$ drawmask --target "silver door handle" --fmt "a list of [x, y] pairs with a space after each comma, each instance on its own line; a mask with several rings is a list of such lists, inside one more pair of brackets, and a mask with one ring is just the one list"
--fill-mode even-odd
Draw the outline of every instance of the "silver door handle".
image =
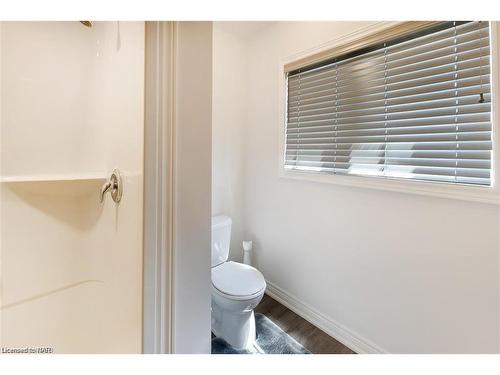
[[104, 183], [101, 188], [100, 195], [100, 202], [102, 203], [104, 202], [105, 194], [109, 191], [114, 202], [119, 203], [122, 197], [123, 191], [123, 186], [121, 177], [119, 172], [116, 168], [112, 173], [108, 181]]

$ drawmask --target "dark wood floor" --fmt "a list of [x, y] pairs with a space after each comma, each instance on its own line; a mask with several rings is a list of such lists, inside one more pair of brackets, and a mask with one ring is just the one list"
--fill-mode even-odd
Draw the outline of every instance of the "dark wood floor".
[[271, 320], [313, 354], [353, 354], [353, 351], [304, 319], [289, 309], [265, 294], [262, 300], [255, 310], [255, 312], [263, 314]]

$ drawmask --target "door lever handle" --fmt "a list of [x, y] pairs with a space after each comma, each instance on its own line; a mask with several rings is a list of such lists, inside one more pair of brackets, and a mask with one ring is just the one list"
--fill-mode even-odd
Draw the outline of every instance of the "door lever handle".
[[100, 195], [100, 203], [103, 203], [106, 194], [109, 190], [114, 203], [119, 203], [121, 199], [123, 192], [123, 187], [121, 177], [119, 171], [115, 169], [107, 182], [105, 182], [101, 188]]
[[105, 182], [101, 188], [100, 197], [100, 203], [103, 203], [105, 195], [113, 186], [112, 182], [108, 181], [106, 182]]

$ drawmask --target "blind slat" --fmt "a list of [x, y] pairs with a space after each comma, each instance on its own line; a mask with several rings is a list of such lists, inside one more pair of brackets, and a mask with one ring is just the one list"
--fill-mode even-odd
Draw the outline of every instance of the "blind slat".
[[388, 99], [418, 95], [423, 95], [427, 93], [432, 93], [455, 89], [459, 90], [474, 86], [487, 86], [490, 82], [490, 75], [481, 75], [479, 76], [474, 76], [462, 79], [456, 79], [435, 83], [411, 86], [399, 89], [393, 89], [386, 91], [382, 89], [371, 93], [357, 93], [351, 92], [350, 95], [340, 92], [331, 92], [324, 94], [320, 92], [319, 94], [298, 97], [289, 97], [288, 106], [289, 110], [300, 106], [304, 108], [308, 106], [317, 105], [336, 100], [339, 105], [363, 103], [385, 98], [386, 94]]
[[[458, 87], [423, 93], [416, 93], [412, 95], [394, 97], [386, 94], [384, 99], [383, 93], [377, 98], [369, 98], [373, 99], [362, 102], [352, 103], [340, 100], [336, 100], [336, 106], [345, 110], [356, 110], [375, 107], [394, 106], [409, 103], [429, 102], [442, 99], [457, 98], [461, 98], [467, 96], [477, 96], [481, 93], [490, 93], [491, 89], [490, 84], [471, 86], [461, 88]], [[288, 109], [288, 116], [298, 113], [307, 114], [332, 113], [332, 103], [335, 99], [315, 103], [290, 106]]]
[[[453, 63], [455, 58], [461, 62], [482, 57], [486, 58], [488, 55], [488, 38], [482, 38], [480, 42], [474, 41], [476, 43], [465, 46], [461, 46], [449, 45], [446, 50], [438, 51], [433, 51], [425, 56], [420, 55], [398, 61], [387, 60], [383, 54], [376, 58], [380, 60], [376, 65], [372, 59], [369, 65], [367, 63], [361, 64], [361, 67], [357, 69], [341, 69], [334, 65], [330, 70], [336, 70], [339, 77], [369, 77], [377, 74], [381, 72], [387, 71], [388, 76], [393, 76], [405, 71], [414, 71], [426, 69], [442, 65]], [[326, 71], [317, 77], [303, 78], [299, 78], [289, 81], [289, 87], [294, 90], [300, 87], [304, 89], [310, 87], [317, 87], [331, 83], [335, 80], [331, 77], [331, 71]]]

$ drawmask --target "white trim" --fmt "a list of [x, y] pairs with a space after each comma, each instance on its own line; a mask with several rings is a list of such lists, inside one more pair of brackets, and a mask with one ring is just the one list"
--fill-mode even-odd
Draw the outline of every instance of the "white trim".
[[497, 115], [500, 108], [499, 97], [499, 74], [500, 68], [499, 49], [500, 39], [498, 35], [498, 22], [490, 22], [492, 95], [492, 121], [493, 141], [492, 164], [492, 187], [457, 185], [445, 183], [392, 179], [380, 177], [371, 177], [327, 174], [309, 171], [295, 171], [285, 170], [284, 165], [286, 113], [286, 92], [285, 65], [312, 55], [332, 48], [340, 44], [344, 44], [393, 26], [396, 22], [380, 22], [322, 45], [287, 57], [280, 61], [278, 68], [279, 79], [278, 112], [279, 151], [278, 160], [278, 177], [282, 178], [347, 186], [382, 190], [431, 196], [487, 203], [500, 204], [500, 173], [496, 173], [495, 169], [500, 167], [500, 152], [497, 152], [497, 148], [500, 143], [500, 132], [496, 123]]
[[172, 271], [173, 263], [172, 238], [173, 234], [172, 205], [172, 169], [172, 135], [174, 124], [173, 102], [174, 66], [173, 62], [174, 30], [171, 22], [146, 22], [145, 49], [145, 80], [144, 189], [144, 233], [143, 306], [143, 353], [172, 353], [172, 316], [173, 286]]
[[266, 280], [267, 285], [266, 294], [285, 306], [321, 330], [345, 345], [357, 353], [362, 354], [377, 354], [388, 353], [387, 351], [339, 323], [321, 313], [312, 307], [303, 302], [297, 297], [279, 287], [270, 281]]

